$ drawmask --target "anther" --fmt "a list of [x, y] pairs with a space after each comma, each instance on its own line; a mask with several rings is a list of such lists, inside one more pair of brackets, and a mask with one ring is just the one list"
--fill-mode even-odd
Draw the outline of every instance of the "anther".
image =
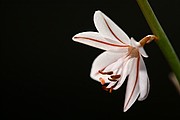
[[112, 87], [110, 88], [109, 89], [109, 93], [112, 93], [113, 89]]
[[113, 75], [109, 76], [112, 77], [107, 79], [111, 81], [113, 82], [118, 81], [116, 80], [122, 76], [120, 75]]
[[105, 80], [104, 79], [100, 77], [99, 80], [103, 86], [105, 84]]
[[102, 86], [102, 89], [109, 92], [110, 93], [112, 93], [113, 89], [112, 87], [110, 88], [105, 87], [107, 86]]
[[110, 77], [114, 80], [120, 78], [122, 76], [120, 75], [111, 75]]
[[114, 71], [104, 72], [101, 70], [99, 70], [99, 73], [106, 75], [110, 75], [114, 73], [112, 72]]
[[106, 91], [109, 91], [109, 88], [105, 87], [107, 86], [102, 86], [102, 89]]
[[112, 82], [116, 82], [117, 80], [118, 79], [114, 79], [108, 78], [108, 80]]

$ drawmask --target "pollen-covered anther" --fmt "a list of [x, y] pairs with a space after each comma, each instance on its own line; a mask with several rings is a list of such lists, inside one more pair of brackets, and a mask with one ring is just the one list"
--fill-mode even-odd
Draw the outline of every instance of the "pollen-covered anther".
[[113, 89], [112, 87], [110, 88], [109, 89], [109, 93], [112, 93]]
[[110, 88], [105, 87], [107, 86], [102, 86], [102, 89], [109, 92], [110, 93], [112, 93], [113, 89], [112, 87]]
[[108, 80], [113, 81], [117, 81], [117, 79], [118, 79], [122, 76], [120, 75], [111, 75], [109, 79], [108, 77]]
[[102, 85], [106, 84], [105, 83], [105, 80], [104, 79], [100, 77], [99, 80]]
[[113, 73], [113, 71], [105, 72], [104, 72], [101, 70], [99, 70], [99, 74], [100, 73], [104, 75], [112, 75]]

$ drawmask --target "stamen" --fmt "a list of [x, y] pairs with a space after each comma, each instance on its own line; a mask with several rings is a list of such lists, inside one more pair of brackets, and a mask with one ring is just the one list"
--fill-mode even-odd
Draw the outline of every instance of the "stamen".
[[121, 77], [121, 75], [111, 75], [110, 78], [111, 76], [112, 80], [115, 80]]
[[118, 79], [114, 79], [108, 78], [108, 80], [112, 82], [116, 82], [117, 80]]
[[105, 84], [105, 80], [104, 79], [100, 77], [99, 80], [103, 86]]
[[118, 81], [116, 80], [122, 76], [120, 75], [113, 75], [109, 76], [112, 77], [107, 79], [111, 81], [113, 82]]
[[110, 88], [105, 87], [107, 86], [102, 86], [102, 89], [109, 92], [110, 93], [112, 93], [113, 89], [112, 87]]
[[99, 70], [99, 73], [106, 75], [110, 75], [114, 73], [112, 72], [114, 71], [104, 72], [101, 70]]
[[102, 86], [102, 89], [106, 91], [109, 91], [109, 88], [105, 87], [107, 86]]
[[112, 87], [110, 88], [109, 89], [109, 93], [112, 93], [113, 89]]

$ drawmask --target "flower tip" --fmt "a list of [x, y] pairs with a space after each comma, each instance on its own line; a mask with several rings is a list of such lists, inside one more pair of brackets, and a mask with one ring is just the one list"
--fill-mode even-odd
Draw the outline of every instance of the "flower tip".
[[128, 110], [126, 106], [123, 110], [123, 112], [126, 112]]
[[129, 106], [124, 106], [123, 111], [124, 112], [126, 112], [132, 107], [128, 105]]
[[73, 41], [76, 41], [76, 36], [75, 34], [72, 38]]
[[123, 109], [123, 112], [126, 112], [128, 110]]
[[77, 41], [82, 38], [78, 35], [81, 33], [74, 35], [72, 38], [73, 41]]
[[99, 10], [96, 10], [95, 13], [103, 13]]
[[95, 11], [94, 15], [94, 19], [96, 17], [100, 17], [98, 16], [103, 14], [100, 10], [96, 10], [98, 11]]

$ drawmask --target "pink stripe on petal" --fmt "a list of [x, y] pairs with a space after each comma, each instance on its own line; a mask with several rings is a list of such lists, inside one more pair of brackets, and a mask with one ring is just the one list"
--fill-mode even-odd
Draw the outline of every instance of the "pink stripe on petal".
[[147, 72], [145, 64], [141, 55], [140, 62], [139, 77], [139, 81], [140, 95], [138, 99], [140, 101], [145, 100], [147, 97], [149, 92], [150, 86], [149, 78]]
[[100, 77], [103, 75], [99, 73], [99, 71], [108, 72], [112, 70], [110, 68], [108, 71], [104, 71], [106, 67], [107, 67], [114, 63], [115, 62], [119, 59], [119, 57], [123, 56], [127, 53], [125, 52], [126, 53], [121, 53], [121, 51], [119, 52], [106, 51], [100, 54], [100, 55], [96, 57], [92, 64], [90, 75], [91, 77], [92, 78], [96, 80], [99, 80], [99, 76]]
[[94, 15], [94, 22], [96, 27], [100, 34], [106, 38], [108, 38], [114, 41], [119, 42], [119, 44], [123, 44], [130, 45], [131, 42], [129, 38], [125, 32], [113, 22], [110, 18], [100, 11], [96, 11]]
[[110, 26], [106, 20], [104, 19], [105, 22], [108, 28], [114, 37], [119, 41], [124, 44], [125, 44], [121, 39], [116, 36], [116, 35], [110, 27]]
[[97, 42], [111, 46], [118, 47], [130, 47], [127, 45], [119, 45], [106, 42], [100, 40], [87, 37], [74, 37], [74, 39], [83, 39], [90, 40], [96, 42]]
[[[127, 110], [127, 106], [129, 105], [130, 101], [131, 100], [133, 95], [135, 91], [135, 89], [138, 84], [139, 70], [140, 60], [140, 56], [136, 59], [138, 59], [137, 62], [136, 72], [136, 76], [133, 88], [131, 93], [125, 105], [124, 106], [124, 110]], [[126, 90], [126, 92], [127, 92], [127, 91]]]

